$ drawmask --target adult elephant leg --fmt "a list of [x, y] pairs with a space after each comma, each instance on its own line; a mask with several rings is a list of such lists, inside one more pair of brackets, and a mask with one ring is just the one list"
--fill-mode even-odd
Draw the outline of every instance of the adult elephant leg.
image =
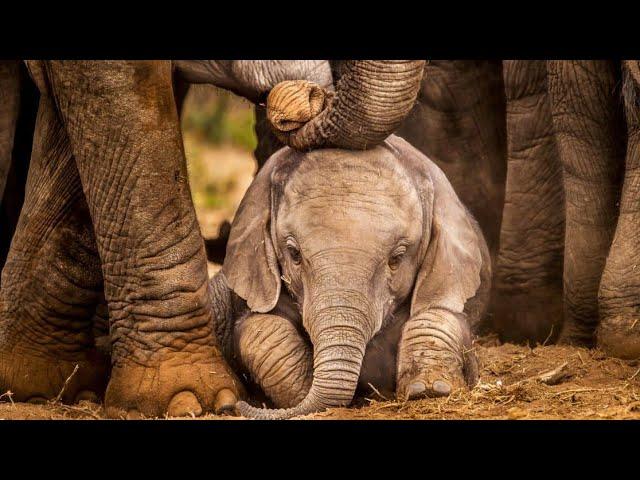
[[598, 289], [616, 225], [625, 151], [626, 130], [620, 93], [620, 66], [610, 61], [549, 61], [548, 66], [549, 90], [553, 123], [563, 171], [566, 219], [564, 265], [564, 323], [560, 340], [566, 342], [593, 346], [598, 322]]
[[494, 276], [491, 311], [493, 327], [504, 340], [542, 342], [551, 336], [557, 336], [562, 322], [562, 285], [564, 238], [564, 201], [561, 166], [554, 138], [547, 88], [546, 61], [504, 61], [504, 79], [507, 102], [506, 112], [508, 165], [505, 198], [500, 238], [500, 246]]
[[37, 122], [32, 159], [27, 181], [25, 202], [2, 276], [2, 287], [0, 291], [0, 391], [12, 391], [14, 400], [39, 401], [55, 398], [64, 390], [62, 401], [71, 402], [75, 399], [95, 399], [104, 393], [109, 368], [108, 357], [96, 351], [91, 320], [102, 297], [102, 277], [88, 210], [66, 134], [57, 116], [51, 98], [41, 98]]
[[506, 168], [505, 104], [501, 62], [493, 61], [451, 61], [440, 60], [427, 62], [416, 105], [396, 132], [436, 162], [445, 173], [463, 203], [472, 213], [480, 225], [486, 240], [493, 260], [497, 254], [505, 186]]
[[172, 89], [170, 63], [157, 61], [52, 61], [45, 64], [48, 82], [69, 136], [93, 223], [103, 271], [105, 297], [108, 304], [111, 326], [112, 372], [104, 401], [109, 415], [149, 416], [198, 414], [213, 409], [218, 395], [238, 396], [238, 384], [222, 357], [214, 335], [204, 247], [187, 180], [186, 164]]
[[625, 166], [625, 176], [621, 194], [620, 209], [616, 230], [600, 284], [599, 297], [600, 323], [597, 333], [598, 344], [611, 354], [623, 358], [640, 358], [640, 277], [640, 240], [637, 235], [640, 222], [640, 106], [638, 99], [640, 76], [636, 78], [630, 73], [635, 65], [636, 73], [638, 70], [637, 61], [629, 61], [625, 67], [624, 90], [627, 127], [628, 136]]

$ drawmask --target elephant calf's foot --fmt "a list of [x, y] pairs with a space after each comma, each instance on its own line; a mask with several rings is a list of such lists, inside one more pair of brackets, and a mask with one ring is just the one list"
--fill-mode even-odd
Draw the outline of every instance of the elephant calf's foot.
[[105, 404], [107, 417], [134, 419], [146, 417], [160, 417], [199, 416], [208, 412], [220, 414], [233, 411], [242, 388], [220, 355], [196, 355], [192, 352], [174, 354], [152, 366], [146, 366], [130, 362], [113, 366], [111, 378], [106, 391]]
[[640, 359], [640, 315], [638, 316], [620, 316], [603, 318], [597, 330], [597, 343], [606, 353], [612, 356], [624, 359]]
[[398, 354], [398, 367], [396, 387], [396, 394], [399, 399], [408, 400], [426, 397], [437, 397], [446, 396], [456, 389], [475, 385], [478, 378], [478, 365], [476, 356], [471, 344], [471, 333], [464, 319], [433, 312], [421, 318], [413, 318], [404, 326]]
[[81, 400], [87, 400], [96, 401], [103, 396], [108, 376], [109, 363], [108, 358], [96, 352], [88, 352], [76, 361], [70, 360], [64, 360], [35, 353], [16, 351], [0, 351], [0, 394], [11, 391], [11, 400], [35, 403], [44, 403], [50, 400], [59, 400], [65, 403], [75, 403]]

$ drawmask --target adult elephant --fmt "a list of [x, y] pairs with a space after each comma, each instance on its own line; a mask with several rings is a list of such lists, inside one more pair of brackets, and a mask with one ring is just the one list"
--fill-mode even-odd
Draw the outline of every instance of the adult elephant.
[[[210, 81], [217, 72], [240, 73], [243, 62], [83, 61], [29, 61], [28, 66], [41, 94], [25, 203], [3, 274], [0, 295], [0, 389], [10, 389], [18, 400], [40, 400], [57, 395], [64, 386], [65, 401], [99, 394], [107, 382], [108, 360], [98, 353], [93, 342], [91, 320], [104, 294], [110, 319], [111, 369], [105, 399], [108, 414], [148, 415], [181, 414], [227, 408], [234, 403], [240, 388], [221, 356], [214, 336], [204, 249], [190, 194], [172, 80], [175, 67], [191, 82]], [[330, 105], [319, 118], [288, 137], [299, 146], [347, 145], [362, 148], [385, 139], [408, 112], [415, 99], [424, 62], [400, 61], [351, 61]], [[271, 87], [285, 77], [263, 69], [270, 62], [261, 62], [260, 90], [237, 92], [258, 102]], [[316, 66], [307, 73], [320, 73]]]
[[591, 60], [587, 61], [548, 61], [548, 68], [552, 118], [563, 168], [566, 200], [566, 231], [564, 274], [565, 298], [565, 323], [561, 339], [567, 342], [590, 346], [597, 343], [611, 354], [624, 358], [640, 358], [640, 327], [638, 323], [640, 286], [640, 271], [637, 267], [640, 251], [637, 232], [640, 221], [638, 214], [638, 168], [640, 164], [640, 131], [638, 93], [640, 74], [639, 61], [624, 61]]

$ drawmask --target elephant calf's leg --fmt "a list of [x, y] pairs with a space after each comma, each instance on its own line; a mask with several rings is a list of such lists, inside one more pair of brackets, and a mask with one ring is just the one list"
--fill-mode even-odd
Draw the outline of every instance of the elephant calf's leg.
[[435, 397], [448, 395], [454, 389], [475, 385], [478, 378], [478, 369], [477, 358], [472, 349], [472, 336], [464, 314], [459, 315], [443, 310], [433, 310], [412, 318], [404, 325], [398, 352], [396, 388], [398, 398], [405, 399], [419, 398], [424, 396]]
[[41, 100], [31, 165], [27, 182], [26, 199], [3, 274], [0, 296], [0, 392], [11, 391], [15, 400], [40, 401], [56, 398], [64, 388], [62, 400], [70, 403], [75, 399], [94, 399], [103, 395], [108, 373], [108, 356], [96, 351], [91, 320], [102, 297], [102, 277], [88, 210], [64, 131], [56, 120], [52, 103], [46, 98]]
[[310, 389], [313, 376], [313, 357], [309, 343], [305, 341], [296, 328], [290, 321], [280, 316], [268, 314], [251, 314], [237, 322], [235, 330], [235, 344], [243, 365], [255, 381], [278, 408], [287, 408], [299, 404]]
[[547, 92], [546, 61], [504, 61], [504, 77], [507, 100], [508, 171], [500, 240], [500, 249], [496, 264], [491, 312], [493, 326], [504, 340], [542, 342], [552, 334], [559, 334], [562, 317], [562, 283], [564, 236], [564, 203], [561, 166], [556, 147]]

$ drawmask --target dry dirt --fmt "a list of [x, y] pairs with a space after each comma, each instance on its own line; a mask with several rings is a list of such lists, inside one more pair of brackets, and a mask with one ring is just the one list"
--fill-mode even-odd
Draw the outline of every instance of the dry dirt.
[[[373, 390], [368, 398], [357, 399], [362, 407], [334, 409], [305, 417], [311, 419], [364, 419], [368, 420], [389, 419], [640, 419], [640, 362], [626, 362], [605, 356], [601, 351], [564, 346], [541, 346], [534, 348], [509, 344], [497, 345], [493, 338], [481, 338], [476, 346], [481, 363], [481, 376], [479, 384], [472, 390], [457, 391], [445, 399], [427, 399], [405, 403], [382, 399]], [[92, 419], [103, 418], [102, 408], [98, 405], [86, 402], [74, 406], [14, 404], [5, 395], [0, 401], [0, 419]], [[566, 366], [561, 371], [564, 375], [555, 385], [548, 385], [539, 380], [544, 373], [558, 369], [566, 362]], [[238, 419], [234, 417], [206, 416], [205, 419]]]

